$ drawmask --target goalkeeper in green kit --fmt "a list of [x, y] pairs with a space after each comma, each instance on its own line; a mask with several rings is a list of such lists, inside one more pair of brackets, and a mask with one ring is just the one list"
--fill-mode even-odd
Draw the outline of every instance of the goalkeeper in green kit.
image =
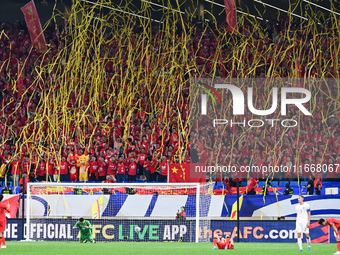
[[92, 243], [96, 243], [95, 242], [92, 236], [92, 226], [88, 220], [84, 220], [84, 218], [80, 218], [78, 222], [74, 225], [73, 229], [75, 229], [79, 228], [80, 232], [80, 243], [85, 243], [88, 241]]

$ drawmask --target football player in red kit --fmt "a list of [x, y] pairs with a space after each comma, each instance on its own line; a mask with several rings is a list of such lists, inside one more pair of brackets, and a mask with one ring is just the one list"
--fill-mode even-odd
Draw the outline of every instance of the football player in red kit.
[[230, 238], [229, 234], [228, 236], [227, 234], [225, 238], [218, 238], [220, 237], [216, 235], [213, 240], [213, 245], [214, 245], [212, 249], [234, 249], [234, 245], [233, 238]]
[[[0, 206], [0, 246], [2, 243], [5, 247], [5, 239], [3, 235], [4, 230], [5, 232], [7, 220], [6, 217], [6, 213], [10, 213], [10, 209], [8, 204], [4, 203], [1, 203]], [[0, 202], [2, 201], [3, 197], [2, 193], [1, 195], [0, 193]], [[3, 248], [5, 248], [4, 246]]]
[[340, 220], [333, 218], [327, 218], [326, 220], [324, 219], [320, 219], [318, 222], [319, 224], [324, 226], [328, 225], [332, 227], [334, 231], [335, 237], [336, 235], [337, 248], [337, 252], [333, 254], [340, 254]]

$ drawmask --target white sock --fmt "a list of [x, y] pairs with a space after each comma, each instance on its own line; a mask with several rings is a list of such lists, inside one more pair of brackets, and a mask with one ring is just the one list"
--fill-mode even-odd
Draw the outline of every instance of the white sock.
[[298, 244], [300, 249], [302, 250], [302, 238], [298, 238]]
[[310, 238], [306, 238], [307, 242], [307, 246], [310, 247], [311, 243]]

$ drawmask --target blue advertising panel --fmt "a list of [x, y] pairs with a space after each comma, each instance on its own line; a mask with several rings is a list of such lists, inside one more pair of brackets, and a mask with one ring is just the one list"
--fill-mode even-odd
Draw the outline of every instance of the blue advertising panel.
[[[190, 242], [195, 241], [194, 229], [195, 225], [194, 221], [159, 220], [90, 220], [93, 228], [92, 230], [93, 236], [97, 241], [178, 241], [182, 237], [184, 242]], [[31, 234], [30, 239], [34, 240], [55, 241], [75, 241], [79, 240], [79, 230], [72, 228], [78, 220], [60, 219], [48, 219], [44, 220], [31, 220], [30, 224], [31, 230]], [[14, 220], [8, 220], [6, 231], [4, 232], [6, 240], [21, 240], [22, 234], [22, 221], [13, 219]], [[140, 228], [139, 232], [134, 231], [136, 227]], [[26, 238], [26, 229], [24, 235]]]
[[[296, 242], [297, 236], [295, 230], [295, 221], [286, 221], [240, 221], [240, 241], [245, 242]], [[209, 234], [211, 239], [215, 235], [224, 236], [229, 235], [235, 238], [237, 235], [237, 221], [211, 221], [211, 230], [203, 229], [200, 234], [204, 236]], [[332, 232], [333, 230], [328, 227], [330, 226], [321, 226], [316, 222], [311, 222], [310, 229], [310, 235], [313, 243], [324, 243], [335, 242], [335, 238]]]
[[[178, 241], [182, 235], [184, 242], [195, 242], [195, 221], [155, 220], [90, 220], [93, 227], [93, 236], [98, 241]], [[296, 242], [295, 221], [240, 221], [240, 242]], [[31, 221], [31, 226], [32, 232], [31, 239], [38, 240], [53, 241], [77, 241], [79, 237], [79, 231], [72, 228], [77, 220], [51, 219], [43, 221]], [[229, 235], [236, 239], [237, 233], [237, 221], [232, 221], [212, 220], [209, 228], [205, 227], [200, 228], [199, 233], [200, 237], [210, 237], [211, 241], [214, 235], [222, 236]], [[313, 243], [335, 243], [335, 238], [332, 229], [327, 226], [321, 226], [316, 222], [311, 222], [310, 233]], [[22, 221], [17, 219], [10, 219], [7, 223], [6, 231], [4, 233], [6, 240], [22, 240]], [[134, 230], [137, 225], [142, 230], [138, 233]]]

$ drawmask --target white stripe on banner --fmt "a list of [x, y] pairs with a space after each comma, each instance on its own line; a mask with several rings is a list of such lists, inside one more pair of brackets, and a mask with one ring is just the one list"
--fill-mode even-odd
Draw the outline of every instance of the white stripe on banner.
[[167, 196], [159, 195], [153, 211], [151, 215], [151, 217], [176, 217], [176, 213], [177, 213], [181, 206], [185, 206], [187, 201], [188, 196], [186, 195], [179, 195]]
[[329, 209], [336, 210], [340, 210], [340, 199], [324, 199], [321, 204], [319, 200], [307, 201], [310, 204], [311, 210], [331, 210]]
[[[315, 211], [326, 210], [340, 210], [340, 199], [319, 199], [321, 200], [316, 200], [306, 201], [310, 206], [311, 207], [312, 215], [316, 216], [317, 215], [320, 217], [330, 217], [330, 215], [326, 215], [322, 212], [317, 212]], [[291, 200], [297, 199], [298, 197], [299, 196], [295, 195], [290, 198], [288, 198], [285, 200], [279, 201], [280, 213], [281, 216], [296, 214], [296, 210], [295, 208], [297, 204], [291, 204]], [[258, 209], [254, 211], [252, 216], [261, 216], [261, 212], [263, 217], [264, 216], [274, 216], [279, 215], [277, 202], [272, 204], [268, 205]], [[304, 196], [307, 197], [309, 196]]]
[[[33, 208], [32, 213], [32, 217], [66, 217], [64, 216], [92, 218], [92, 206], [102, 195], [93, 195], [89, 196], [85, 195], [48, 195], [32, 195], [31, 199]], [[287, 198], [280, 197], [282, 200], [277, 203], [275, 199], [267, 199], [264, 206], [262, 196], [252, 196], [251, 200], [248, 199], [248, 205], [243, 202], [243, 215], [247, 217], [260, 217], [262, 212], [262, 217], [275, 217], [279, 216], [278, 204], [280, 211], [280, 215], [285, 216], [290, 215], [295, 216], [295, 208], [298, 196], [287, 196]], [[174, 219], [181, 206], [187, 206], [187, 214], [192, 215], [193, 211], [189, 212], [195, 207], [195, 199], [188, 200], [189, 196], [185, 195], [175, 195], [169, 196], [159, 195], [151, 213], [150, 217], [156, 217]], [[104, 203], [101, 209], [102, 213], [107, 206], [119, 210], [117, 216], [122, 217], [144, 217], [151, 204], [153, 195], [129, 195], [124, 203], [120, 208], [115, 208], [120, 205], [114, 204], [113, 200], [108, 204]], [[305, 201], [311, 205], [312, 216], [317, 217], [340, 217], [340, 195], [330, 195], [326, 196], [306, 196]], [[208, 216], [213, 217], [228, 217], [227, 212], [225, 210], [224, 197], [220, 195], [211, 196], [211, 201], [209, 207]], [[230, 216], [231, 205], [235, 202], [235, 196], [226, 196], [225, 200], [228, 206]], [[105, 195], [106, 199], [109, 200], [109, 195]], [[47, 211], [50, 215], [45, 215]]]
[[221, 215], [222, 210], [224, 205], [224, 196], [218, 195], [220, 196], [212, 196], [211, 199], [208, 216], [213, 217], [220, 217]]
[[[296, 204], [292, 205], [291, 202], [292, 199], [297, 199], [298, 197], [299, 196], [295, 195], [290, 198], [288, 198], [285, 200], [279, 201], [280, 213], [283, 216], [292, 214], [297, 212], [296, 211], [295, 208]], [[256, 216], [260, 217], [262, 212], [262, 216], [268, 216], [279, 215], [278, 206], [278, 204], [277, 203], [273, 203], [269, 205], [268, 205], [254, 211], [252, 217]]]
[[127, 216], [144, 217], [151, 201], [153, 195], [142, 195], [144, 196], [138, 195], [129, 195], [126, 200], [117, 214], [117, 216]]
[[[67, 215], [73, 217], [87, 217], [92, 216], [92, 206], [102, 195], [85, 196], [77, 195], [48, 195], [50, 196], [42, 195], [32, 195], [32, 207], [35, 209], [32, 212], [34, 217], [47, 217], [43, 214], [47, 211], [49, 212], [49, 217], [58, 217]], [[50, 206], [47, 209], [47, 203]]]

